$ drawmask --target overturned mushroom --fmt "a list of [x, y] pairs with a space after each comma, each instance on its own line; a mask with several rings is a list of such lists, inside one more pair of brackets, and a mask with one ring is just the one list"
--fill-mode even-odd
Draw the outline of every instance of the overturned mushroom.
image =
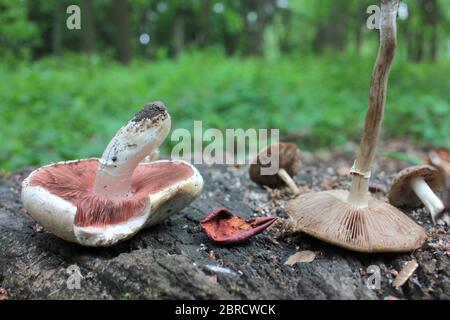
[[429, 211], [434, 224], [439, 223], [445, 223], [445, 218], [443, 212], [445, 207], [441, 200], [437, 196], [434, 191], [441, 189], [443, 187], [441, 175], [439, 171], [428, 165], [423, 165], [419, 166], [413, 166], [400, 171], [394, 179], [388, 196], [390, 203], [397, 207], [418, 207], [423, 204]]
[[[249, 168], [249, 173], [251, 180], [260, 185], [264, 185], [273, 188], [286, 184], [290, 188], [294, 195], [298, 195], [300, 193], [298, 188], [291, 176], [295, 176], [299, 171], [301, 162], [300, 159], [300, 152], [297, 146], [292, 143], [280, 143], [276, 144], [273, 144], [262, 150], [252, 162]], [[270, 170], [265, 174], [264, 169], [270, 168], [275, 168], [275, 173]]]
[[411, 219], [395, 207], [370, 197], [368, 191], [370, 173], [383, 116], [386, 96], [388, 76], [391, 64], [393, 60], [396, 46], [396, 17], [399, 0], [381, 0], [380, 32], [380, 46], [374, 70], [373, 70], [368, 109], [364, 131], [355, 163], [351, 171], [352, 181], [350, 192], [342, 190], [335, 190], [301, 195], [287, 204], [286, 210], [291, 220], [294, 230], [301, 231], [325, 241], [351, 250], [363, 252], [395, 252], [410, 251], [420, 247], [426, 238], [425, 231]]
[[156, 224], [185, 207], [200, 193], [203, 183], [202, 178], [197, 169], [185, 161], [170, 161], [164, 160], [147, 163], [140, 163], [145, 157], [153, 152], [163, 141], [170, 130], [170, 117], [161, 101], [148, 104], [118, 131], [105, 150], [101, 159], [94, 158], [63, 162], [47, 165], [32, 172], [23, 182], [22, 195], [23, 204], [31, 216], [48, 231], [65, 240], [88, 246], [108, 246], [131, 237], [144, 227]]

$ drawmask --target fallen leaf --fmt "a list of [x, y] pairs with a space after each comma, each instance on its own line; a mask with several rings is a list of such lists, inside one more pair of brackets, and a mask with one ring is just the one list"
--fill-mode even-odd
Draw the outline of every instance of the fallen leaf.
[[0, 287], [0, 301], [3, 300], [7, 300], [9, 299], [8, 296], [7, 292], [5, 288]]
[[292, 266], [296, 264], [297, 263], [307, 263], [311, 262], [315, 259], [316, 255], [313, 251], [306, 250], [304, 251], [300, 251], [290, 256], [285, 263], [286, 264], [290, 266]]
[[260, 233], [270, 226], [278, 217], [262, 217], [250, 219], [244, 219], [234, 214], [224, 207], [213, 211], [205, 218], [200, 223], [202, 231], [212, 240], [217, 243], [226, 244], [231, 244], [240, 243], [247, 240], [253, 236]]
[[392, 286], [396, 288], [401, 286], [407, 282], [408, 280], [412, 275], [417, 268], [418, 264], [416, 260], [412, 260], [405, 263], [402, 269], [398, 274], [392, 284]]

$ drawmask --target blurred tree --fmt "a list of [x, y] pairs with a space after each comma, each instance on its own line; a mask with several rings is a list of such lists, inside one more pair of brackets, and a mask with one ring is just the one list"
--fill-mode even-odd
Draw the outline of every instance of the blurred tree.
[[[20, 1], [0, 0], [0, 43], [2, 56], [30, 56], [38, 58], [48, 55], [59, 55], [69, 52], [99, 53], [108, 57], [113, 56], [125, 64], [133, 57], [177, 57], [187, 48], [212, 48], [222, 50], [229, 55], [262, 55], [273, 58], [282, 54], [318, 54], [353, 50], [358, 53], [374, 44], [378, 37], [364, 25], [368, 16], [365, 9], [374, 2], [370, 0], [250, 0], [243, 1], [225, 0], [56, 0], [39, 1], [25, 0]], [[419, 62], [425, 59], [434, 61], [446, 48], [441, 44], [448, 39], [450, 30], [448, 0], [410, 0], [401, 2], [403, 12], [399, 19], [399, 35], [409, 59]], [[65, 29], [66, 9], [71, 3], [81, 6], [81, 31]]]
[[199, 41], [200, 47], [205, 48], [209, 43], [209, 39], [210, 17], [210, 11], [211, 9], [210, 0], [202, 0], [200, 19], [201, 29], [200, 27]]
[[52, 22], [53, 20], [52, 29], [52, 49], [53, 55], [58, 56], [62, 55], [62, 30], [63, 16], [65, 9], [61, 1], [55, 1], [53, 7], [53, 15]]
[[30, 0], [18, 2], [14, 2], [9, 0], [0, 0], [0, 57], [4, 59], [6, 58], [10, 59], [15, 57], [22, 58], [29, 56], [32, 48], [37, 42], [36, 36], [38, 33], [38, 27], [34, 22], [29, 20], [27, 7], [31, 5], [32, 2]]
[[127, 0], [113, 0], [113, 22], [116, 27], [116, 44], [117, 56], [119, 60], [123, 63], [128, 63], [131, 58], [131, 36], [128, 18], [129, 12], [129, 6]]
[[94, 15], [94, 11], [93, 0], [82, 0], [83, 23], [83, 29], [82, 27], [83, 35], [83, 49], [85, 53], [89, 55], [93, 53], [95, 49], [95, 32]]

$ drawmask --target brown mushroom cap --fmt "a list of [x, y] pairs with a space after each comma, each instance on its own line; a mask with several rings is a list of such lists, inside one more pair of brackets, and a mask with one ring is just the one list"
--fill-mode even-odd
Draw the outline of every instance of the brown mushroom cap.
[[422, 205], [421, 200], [416, 195], [411, 186], [411, 181], [418, 177], [423, 177], [425, 181], [433, 191], [442, 188], [442, 177], [439, 171], [431, 166], [427, 165], [420, 165], [418, 166], [411, 166], [399, 172], [393, 180], [388, 196], [389, 201], [392, 205], [402, 207], [402, 206], [411, 207], [417, 207]]
[[426, 234], [423, 229], [401, 211], [387, 203], [370, 198], [367, 207], [360, 207], [347, 202], [348, 192], [343, 190], [332, 190], [323, 192], [304, 194], [288, 202], [285, 210], [290, 217], [291, 224], [294, 231], [300, 231], [329, 243], [352, 250], [362, 252], [406, 252], [414, 250], [420, 247], [426, 239]]
[[272, 175], [261, 175], [261, 168], [266, 167], [270, 167], [270, 164], [261, 164], [261, 156], [271, 157], [274, 154], [278, 153], [279, 167], [285, 170], [291, 177], [296, 175], [300, 169], [301, 165], [300, 156], [300, 151], [296, 144], [292, 143], [279, 143], [277, 144], [273, 144], [263, 149], [252, 162], [249, 168], [249, 173], [251, 180], [260, 185], [265, 185], [273, 188], [274, 187], [285, 185], [284, 181], [276, 174]]

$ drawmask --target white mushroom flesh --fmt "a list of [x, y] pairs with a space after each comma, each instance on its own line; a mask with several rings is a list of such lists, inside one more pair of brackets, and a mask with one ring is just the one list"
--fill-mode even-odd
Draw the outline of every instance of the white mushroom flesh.
[[110, 142], [103, 153], [93, 189], [95, 194], [108, 196], [109, 198], [120, 197], [126, 197], [130, 195], [131, 191], [131, 180], [133, 172], [137, 166], [145, 157], [153, 152], [164, 140], [170, 130], [171, 123], [169, 114], [165, 112], [160, 121], [154, 121], [154, 118], [149, 118], [138, 121], [131, 120], [123, 127], [119, 130]]
[[426, 182], [423, 177], [418, 177], [411, 180], [411, 186], [417, 196], [422, 202], [431, 214], [432, 220], [435, 225], [438, 221], [439, 217], [445, 208], [444, 204], [442, 202], [436, 195]]

